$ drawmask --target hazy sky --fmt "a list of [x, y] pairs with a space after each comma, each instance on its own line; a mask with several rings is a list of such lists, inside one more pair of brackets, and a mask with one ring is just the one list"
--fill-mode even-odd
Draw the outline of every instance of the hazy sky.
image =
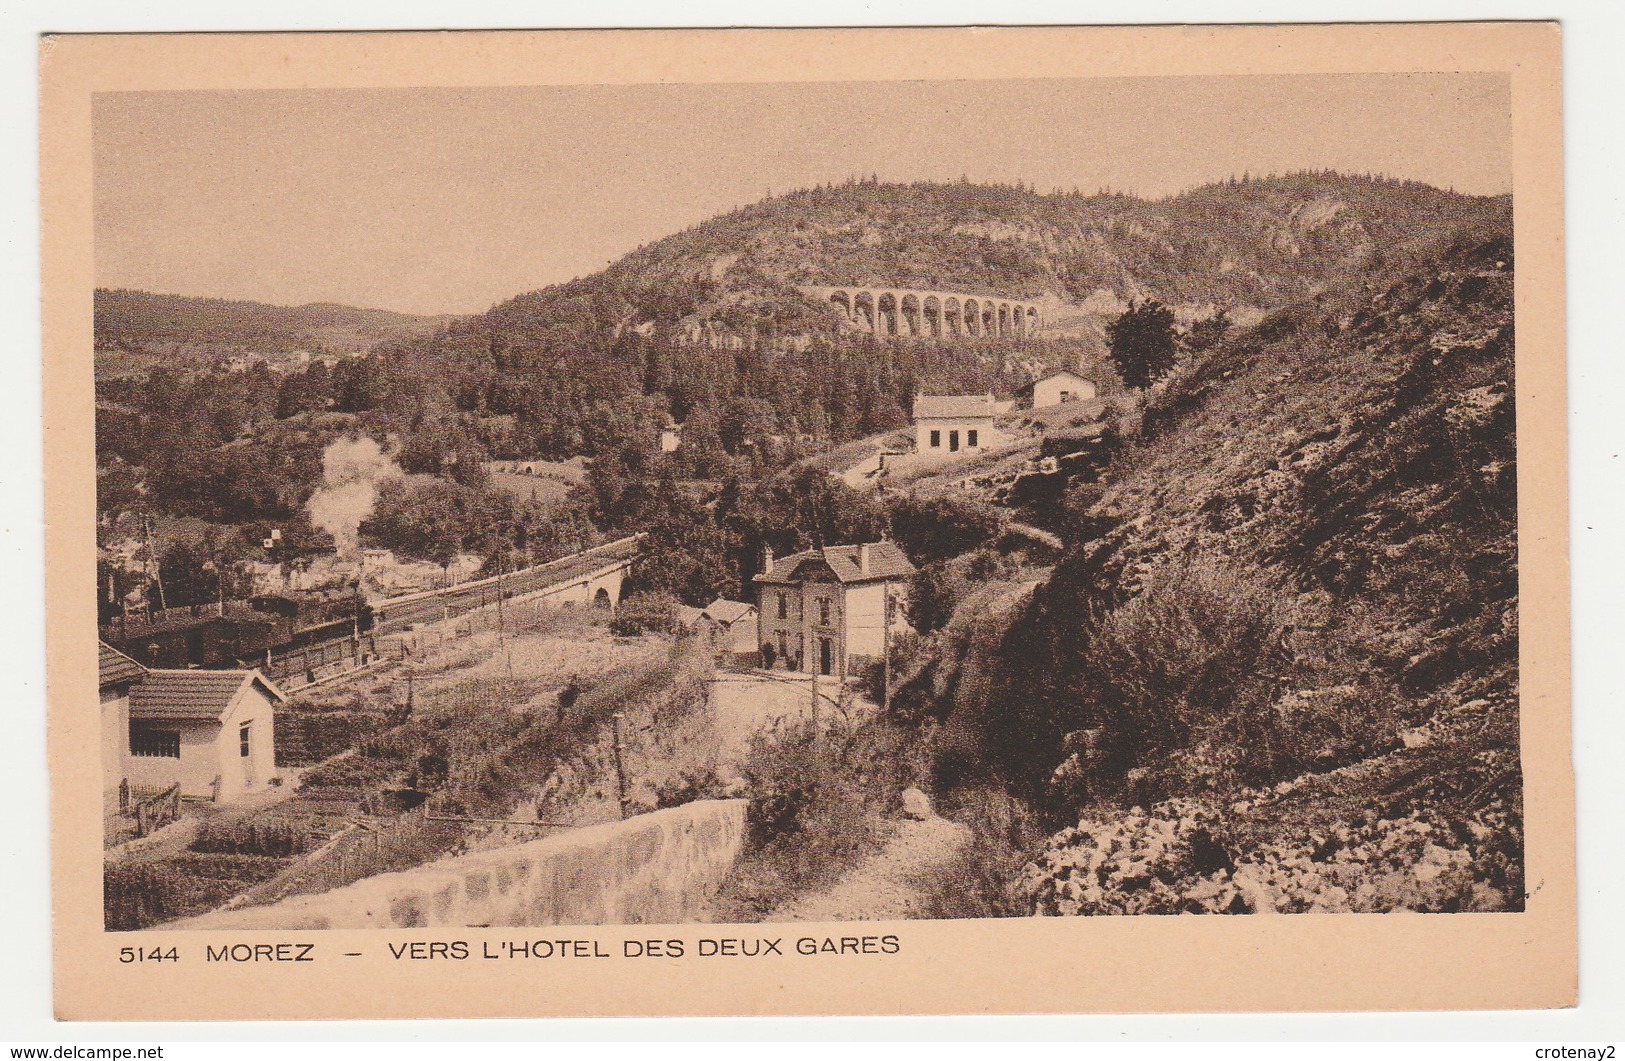
[[1160, 196], [1233, 174], [1316, 168], [1382, 172], [1485, 195], [1511, 190], [1510, 93], [1503, 75], [1443, 74], [1168, 78], [1093, 80], [132, 93], [98, 95], [94, 110], [97, 285], [288, 304], [325, 301], [426, 313], [474, 313], [513, 295], [594, 271], [635, 247], [774, 192], [862, 175], [897, 181], [960, 178]]

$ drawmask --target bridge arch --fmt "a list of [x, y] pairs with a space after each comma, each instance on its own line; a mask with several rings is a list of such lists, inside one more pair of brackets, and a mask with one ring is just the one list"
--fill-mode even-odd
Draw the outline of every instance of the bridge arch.
[[874, 331], [876, 324], [876, 317], [874, 301], [870, 293], [866, 291], [859, 291], [852, 298], [852, 319], [858, 323], [867, 330]]
[[923, 299], [922, 310], [922, 315], [925, 328], [925, 333], [932, 337], [940, 337], [943, 333], [943, 321], [941, 301], [937, 296], [928, 295]]
[[900, 322], [903, 326], [902, 333], [912, 336], [922, 335], [920, 298], [912, 293], [907, 293], [902, 296], [899, 309], [900, 317]]
[[877, 315], [875, 322], [875, 333], [881, 335], [894, 335], [899, 334], [898, 304], [897, 298], [892, 292], [884, 292], [879, 295], [876, 305]]
[[877, 287], [817, 286], [801, 286], [802, 292], [836, 308], [854, 328], [879, 336], [922, 337], [1019, 337], [1037, 335], [1043, 322], [1038, 308], [1029, 302], [979, 294], [973, 295], [944, 291]]

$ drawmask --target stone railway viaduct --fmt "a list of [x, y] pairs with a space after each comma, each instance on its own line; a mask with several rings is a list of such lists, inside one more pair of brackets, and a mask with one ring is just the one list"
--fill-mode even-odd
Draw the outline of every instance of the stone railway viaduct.
[[798, 289], [810, 297], [831, 303], [862, 329], [883, 336], [953, 337], [958, 336], [1015, 337], [1035, 334], [1041, 327], [1040, 311], [1029, 302], [1000, 297], [937, 291], [849, 286], [802, 286]]

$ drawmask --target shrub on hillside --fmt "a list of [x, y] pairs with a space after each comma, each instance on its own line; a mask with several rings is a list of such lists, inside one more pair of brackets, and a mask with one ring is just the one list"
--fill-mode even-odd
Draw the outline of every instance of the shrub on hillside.
[[999, 789], [980, 787], [954, 793], [939, 809], [944, 816], [971, 828], [972, 840], [951, 861], [920, 881], [924, 916], [935, 919], [970, 919], [1029, 916], [1032, 908], [1016, 890], [1013, 884], [1025, 863], [1045, 839], [1045, 833], [1030, 807]]
[[946, 562], [939, 561], [919, 568], [910, 579], [908, 591], [908, 613], [911, 625], [922, 634], [931, 633], [947, 624], [959, 602], [970, 589], [970, 584], [962, 575], [952, 570]]
[[190, 847], [192, 851], [202, 853], [279, 857], [291, 857], [309, 849], [309, 836], [289, 821], [272, 819], [259, 821], [249, 820], [202, 823]]
[[835, 717], [818, 729], [804, 721], [782, 723], [754, 738], [742, 770], [748, 800], [746, 853], [729, 885], [731, 897], [757, 913], [769, 912], [793, 896], [834, 878], [881, 843], [881, 821], [895, 811], [901, 789], [919, 783], [926, 773], [926, 758], [918, 730], [872, 719], [845, 720]]
[[1109, 612], [1087, 629], [1087, 650], [1078, 682], [1082, 717], [1063, 743], [1064, 758], [1052, 778], [1051, 792], [1061, 807], [1074, 807], [1106, 796], [1144, 804], [1170, 795], [1272, 782], [1312, 770], [1326, 770], [1393, 747], [1398, 726], [1398, 692], [1363, 660], [1353, 641], [1369, 634], [1354, 621], [1342, 628], [1317, 620], [1312, 630], [1299, 631], [1306, 607], [1290, 589], [1265, 572], [1205, 561], [1157, 573], [1141, 594]]
[[1157, 573], [1141, 594], [1106, 615], [1089, 633], [1089, 687], [1092, 721], [1106, 730], [1108, 759], [1122, 769], [1188, 745], [1227, 714], [1249, 714], [1267, 708], [1274, 678], [1286, 669], [1284, 637], [1287, 621], [1280, 588], [1261, 574], [1216, 565], [1191, 565]]
[[288, 863], [282, 858], [190, 853], [153, 861], [108, 863], [104, 868], [104, 926], [109, 931], [139, 930], [161, 922], [203, 914], [253, 885], [272, 877]]
[[620, 636], [637, 636], [647, 633], [671, 634], [678, 628], [678, 610], [680, 603], [676, 597], [664, 592], [649, 592], [634, 595], [622, 603], [609, 624], [612, 632]]
[[950, 559], [990, 542], [1002, 532], [1008, 516], [1005, 511], [979, 499], [952, 495], [922, 499], [910, 495], [897, 498], [890, 505], [889, 519], [892, 535], [915, 563], [928, 563]]

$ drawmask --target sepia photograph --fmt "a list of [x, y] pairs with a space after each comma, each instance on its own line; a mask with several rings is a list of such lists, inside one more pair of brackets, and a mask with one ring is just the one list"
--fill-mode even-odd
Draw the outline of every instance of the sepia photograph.
[[[1360, 915], [1422, 915], [1471, 927], [1519, 916], [1562, 867], [1535, 874], [1526, 855], [1524, 734], [1532, 724], [1567, 747], [1566, 693], [1529, 715], [1520, 502], [1524, 372], [1562, 375], [1562, 343], [1526, 350], [1514, 221], [1561, 202], [1514, 197], [1515, 76], [1507, 69], [1204, 73], [1174, 69], [1152, 75], [868, 78], [100, 89], [88, 92], [90, 261], [70, 298], [92, 314], [80, 363], [93, 390], [93, 554], [59, 584], [96, 623], [99, 716], [74, 730], [75, 778], [100, 777], [100, 834], [74, 838], [76, 887], [98, 890], [107, 944], [159, 965], [206, 932], [205, 962], [282, 961], [342, 930], [394, 930], [342, 948], [352, 960], [708, 957], [883, 960], [908, 948], [909, 923], [1191, 923], [1286, 920], [1385, 931]], [[579, 926], [686, 926], [655, 938], [582, 935]]]
[[1509, 84], [1503, 75], [1446, 74], [1058, 82], [117, 94], [95, 99], [97, 499], [108, 927], [323, 927], [1274, 912], [1499, 911], [1522, 906]]

